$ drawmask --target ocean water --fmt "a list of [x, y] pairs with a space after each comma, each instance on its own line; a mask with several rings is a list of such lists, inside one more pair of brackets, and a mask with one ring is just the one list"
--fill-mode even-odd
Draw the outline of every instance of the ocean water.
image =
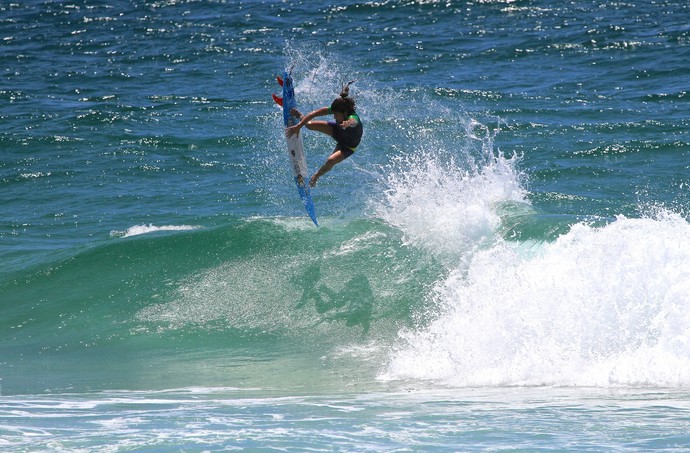
[[[478, 451], [490, 450], [683, 451], [690, 448], [690, 76], [690, 7], [685, 1], [407, 0], [319, 2], [154, 0], [71, 1], [0, 2], [0, 444], [2, 451]], [[280, 112], [270, 97], [284, 68], [291, 68], [303, 112], [328, 105], [349, 79], [366, 132], [357, 153], [321, 179], [313, 192], [320, 228], [310, 222], [295, 190], [286, 153]], [[330, 138], [303, 130], [310, 171], [315, 172], [334, 148]]]

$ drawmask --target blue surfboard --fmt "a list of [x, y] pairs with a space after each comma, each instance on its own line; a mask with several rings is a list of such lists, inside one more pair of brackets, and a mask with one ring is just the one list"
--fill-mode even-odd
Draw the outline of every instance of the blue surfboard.
[[[302, 133], [287, 138], [286, 136], [288, 153], [290, 157], [297, 189], [303, 204], [309, 216], [315, 225], [318, 226], [314, 205], [308, 184], [308, 177], [306, 159], [303, 144]], [[278, 83], [283, 87], [282, 98], [278, 97], [274, 93], [273, 98], [278, 105], [282, 106], [284, 123], [285, 127], [289, 127], [298, 123], [298, 119], [290, 114], [291, 109], [296, 108], [297, 104], [294, 89], [294, 83], [289, 71], [286, 70], [282, 78], [278, 77]]]

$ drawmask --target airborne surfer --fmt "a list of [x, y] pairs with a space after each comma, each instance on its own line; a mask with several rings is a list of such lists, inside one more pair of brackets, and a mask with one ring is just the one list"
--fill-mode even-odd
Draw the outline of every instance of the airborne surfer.
[[[349, 86], [355, 81], [350, 81], [343, 88], [339, 97], [334, 100], [330, 107], [322, 107], [303, 116], [298, 110], [293, 108], [290, 113], [294, 116], [300, 118], [299, 123], [286, 129], [286, 136], [290, 137], [295, 134], [299, 134], [300, 129], [305, 126], [311, 130], [315, 130], [330, 136], [336, 141], [335, 149], [321, 168], [312, 177], [309, 184], [313, 188], [320, 177], [327, 173], [336, 165], [352, 155], [360, 143], [363, 132], [363, 127], [360, 119], [355, 110], [355, 102], [349, 95]], [[311, 121], [316, 117], [329, 115], [333, 114], [335, 120], [327, 121]]]

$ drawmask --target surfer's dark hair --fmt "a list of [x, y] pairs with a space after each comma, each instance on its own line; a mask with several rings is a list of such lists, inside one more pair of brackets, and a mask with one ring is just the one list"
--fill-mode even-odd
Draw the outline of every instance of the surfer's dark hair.
[[351, 115], [355, 113], [355, 102], [349, 95], [349, 86], [355, 81], [349, 81], [343, 88], [340, 94], [340, 96], [333, 101], [330, 108], [332, 112], [338, 112], [343, 113], [347, 116]]

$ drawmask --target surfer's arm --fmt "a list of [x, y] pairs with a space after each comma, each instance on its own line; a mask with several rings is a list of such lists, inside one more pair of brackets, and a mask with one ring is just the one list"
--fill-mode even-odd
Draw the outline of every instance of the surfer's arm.
[[[300, 121], [295, 125], [286, 129], [286, 135], [289, 137], [295, 134], [298, 134], [300, 129], [307, 124], [314, 118], [320, 116], [324, 116], [330, 114], [330, 110], [329, 107], [324, 107], [313, 111], [301, 117]], [[299, 116], [299, 112], [295, 109], [291, 109], [291, 114], [297, 114], [294, 116]]]
[[354, 118], [349, 118], [341, 123], [341, 126], [344, 128], [354, 127], [358, 124], [358, 120]]

